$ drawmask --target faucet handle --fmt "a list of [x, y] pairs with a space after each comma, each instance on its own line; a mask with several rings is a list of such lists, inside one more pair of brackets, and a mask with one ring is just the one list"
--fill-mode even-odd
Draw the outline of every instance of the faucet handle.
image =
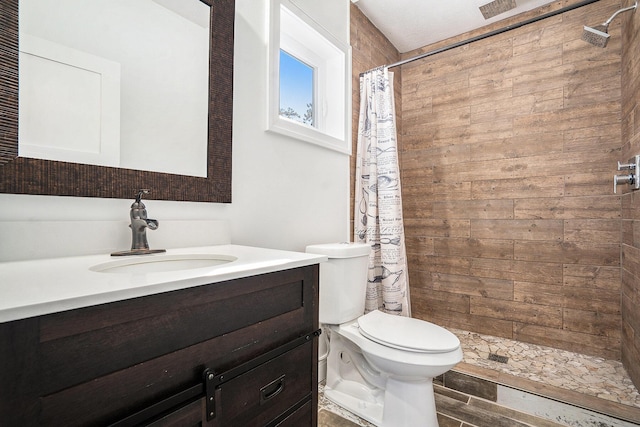
[[143, 195], [148, 194], [152, 191], [149, 189], [138, 189], [137, 192], [136, 197], [135, 195], [136, 202], [140, 202]]
[[632, 170], [636, 168], [636, 164], [634, 163], [628, 163], [624, 164], [619, 161], [617, 163], [617, 170], [620, 171], [624, 169]]

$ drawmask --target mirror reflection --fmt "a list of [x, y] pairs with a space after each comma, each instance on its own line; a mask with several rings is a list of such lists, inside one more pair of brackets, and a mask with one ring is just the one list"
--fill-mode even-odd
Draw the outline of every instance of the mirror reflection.
[[20, 0], [20, 50], [19, 157], [25, 157], [203, 177], [207, 176], [209, 49], [209, 6], [197, 0]]

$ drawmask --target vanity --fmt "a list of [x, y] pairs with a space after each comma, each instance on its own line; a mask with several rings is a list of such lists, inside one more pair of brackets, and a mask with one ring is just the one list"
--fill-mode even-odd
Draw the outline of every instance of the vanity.
[[[117, 229], [107, 221], [82, 221], [67, 226], [40, 221], [28, 221], [19, 226], [0, 220], [2, 241], [22, 244], [0, 246], [0, 272], [0, 424], [10, 426], [150, 425], [271, 426], [316, 426], [317, 419], [318, 264], [326, 259], [321, 256], [232, 245], [170, 249], [165, 253], [114, 261], [105, 250], [125, 247]], [[18, 0], [0, 1], [2, 51], [0, 67], [0, 193], [131, 199], [133, 188], [151, 188], [156, 200], [231, 203], [231, 182], [235, 0], [198, 0], [174, 2], [147, 2], [159, 9], [159, 3], [206, 5], [209, 24], [204, 32], [207, 97], [196, 121], [204, 136], [203, 146], [207, 155], [203, 173], [149, 170], [130, 165], [106, 165], [18, 155], [18, 88], [26, 81], [19, 72], [19, 34], [29, 27]], [[209, 227], [188, 224], [167, 234], [189, 242], [210, 234]], [[131, 46], [131, 40], [159, 39], [148, 31], [140, 38], [141, 24], [152, 24], [146, 15], [132, 26], [135, 36], [117, 36]], [[81, 250], [104, 249], [105, 255], [74, 256]], [[161, 35], [173, 34], [162, 21], [158, 21]], [[42, 248], [62, 258], [40, 258]], [[133, 57], [159, 57], [148, 50]], [[161, 236], [155, 232], [154, 243], [159, 247], [176, 248], [159, 244]], [[118, 59], [101, 52], [101, 58], [118, 63]], [[131, 114], [113, 114], [108, 117], [131, 118]], [[105, 127], [98, 121], [96, 128], [114, 130], [117, 126]], [[70, 39], [84, 43], [84, 33]], [[31, 2], [37, 12], [43, 2]], [[80, 19], [98, 28], [93, 19]], [[63, 14], [66, 33], [69, 14]], [[125, 107], [143, 113], [147, 108]], [[164, 219], [161, 231], [170, 229]], [[108, 21], [108, 27], [124, 19]], [[30, 245], [27, 233], [36, 237]], [[18, 247], [26, 250], [17, 257]], [[29, 46], [20, 42], [23, 52]], [[84, 140], [77, 135], [69, 140]]]
[[286, 426], [315, 426], [317, 422], [318, 263], [326, 260], [324, 256], [232, 245], [169, 250], [164, 254], [115, 260], [107, 255], [99, 255], [0, 263], [0, 361], [0, 418], [3, 424], [27, 426], [135, 425]]
[[[18, 245], [0, 245], [0, 269], [0, 424], [10, 426], [148, 425], [273, 426], [315, 426], [317, 413], [318, 263], [327, 259], [321, 256], [231, 245], [170, 249], [164, 254], [113, 260], [105, 250], [105, 255], [67, 256], [67, 250], [76, 251], [126, 247], [109, 221], [83, 221], [67, 226], [39, 221], [29, 221], [19, 226], [0, 220], [0, 234], [4, 242], [22, 242]], [[209, 24], [202, 32], [205, 45], [204, 80], [208, 95], [194, 118], [204, 138], [201, 142], [207, 160], [199, 173], [168, 171], [123, 164], [84, 164], [75, 160], [18, 156], [19, 86], [30, 80], [19, 74], [19, 47], [29, 55], [29, 46], [19, 40], [20, 33], [45, 40], [40, 24], [24, 16], [26, 2], [3, 0], [0, 4], [2, 50], [0, 66], [0, 193], [130, 199], [133, 188], [151, 188], [154, 200], [231, 203], [231, 182], [235, 0], [198, 0], [174, 2], [149, 1], [158, 14], [162, 4], [205, 6]], [[138, 35], [152, 21], [147, 14], [132, 25], [133, 37], [119, 31], [116, 36], [130, 46], [133, 40], [160, 40], [150, 30]], [[168, 233], [188, 242], [210, 232], [209, 228], [191, 224]], [[86, 31], [65, 40], [46, 40], [62, 47], [84, 52], [84, 46], [67, 46], [70, 40], [85, 44]], [[169, 104], [180, 105], [170, 94], [181, 92], [187, 78], [180, 78], [177, 91], [163, 82]], [[145, 107], [123, 106], [122, 111], [145, 112], [156, 102], [136, 96], [127, 97], [147, 103]], [[109, 27], [124, 20], [119, 16], [101, 27], [92, 19], [79, 19], [95, 28]], [[170, 30], [162, 20], [156, 21], [160, 36], [185, 33]], [[128, 56], [139, 58], [160, 57], [141, 44], [142, 53]], [[116, 64], [121, 61], [105, 52], [91, 53]], [[117, 133], [115, 123], [107, 127], [97, 120], [95, 128]], [[133, 114], [113, 112], [107, 118], [130, 119]], [[42, 249], [63, 258], [39, 259]], [[42, 12], [42, 1], [30, 2], [36, 12]], [[65, 13], [62, 27], [66, 35], [70, 15]], [[95, 85], [97, 99], [103, 99], [101, 83]], [[54, 18], [45, 12], [41, 14], [48, 23]], [[114, 83], [112, 95], [123, 91]], [[178, 12], [180, 25], [189, 23]], [[13, 257], [24, 248], [26, 257]], [[133, 7], [143, 2], [120, 2]], [[27, 234], [37, 237], [30, 246]], [[77, 134], [67, 140], [85, 140]], [[69, 61], [67, 71], [78, 68]], [[170, 228], [163, 219], [162, 231]], [[157, 45], [166, 53], [165, 42]], [[124, 16], [135, 16], [123, 8]], [[123, 49], [110, 47], [117, 54]]]

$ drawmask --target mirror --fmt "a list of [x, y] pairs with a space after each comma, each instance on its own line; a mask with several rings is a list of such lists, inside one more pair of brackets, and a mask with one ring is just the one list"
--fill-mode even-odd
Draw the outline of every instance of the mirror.
[[198, 177], [104, 166], [100, 166], [18, 157], [18, 0], [3, 0], [0, 5], [0, 192], [22, 194], [65, 195], [88, 197], [131, 198], [137, 188], [150, 188], [152, 192], [151, 198], [159, 200], [226, 202], [231, 202], [231, 143], [232, 109], [234, 0], [200, 0], [210, 6], [209, 75], [208, 130], [206, 177]]
[[194, 176], [206, 177], [208, 107], [210, 6], [199, 0], [19, 0], [19, 157], [25, 157]]

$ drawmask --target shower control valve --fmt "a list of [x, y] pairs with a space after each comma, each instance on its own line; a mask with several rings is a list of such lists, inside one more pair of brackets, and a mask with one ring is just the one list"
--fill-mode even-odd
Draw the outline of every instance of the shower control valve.
[[614, 193], [617, 193], [617, 186], [620, 184], [630, 184], [630, 185], [634, 184], [635, 180], [635, 176], [634, 174], [631, 174], [627, 175], [614, 175]]
[[640, 180], [638, 177], [638, 173], [640, 173], [640, 155], [636, 155], [629, 159], [627, 163], [623, 163], [617, 162], [618, 171], [625, 170], [631, 171], [631, 173], [624, 175], [614, 175], [614, 193], [617, 193], [617, 186], [620, 184], [626, 184], [630, 185], [632, 190], [640, 189]]

